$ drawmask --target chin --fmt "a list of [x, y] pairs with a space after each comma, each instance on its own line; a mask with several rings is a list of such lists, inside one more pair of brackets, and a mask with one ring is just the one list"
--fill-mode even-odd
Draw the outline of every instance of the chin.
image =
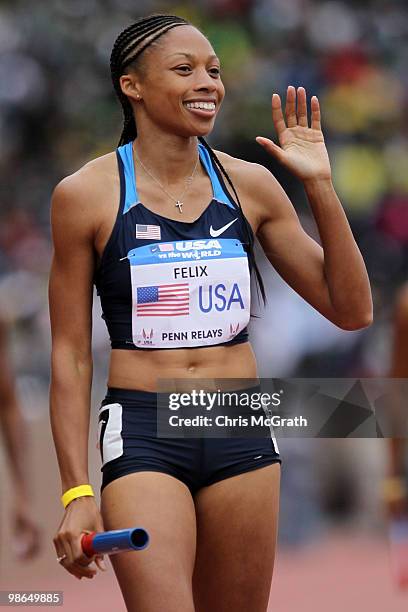
[[213, 121], [210, 125], [204, 126], [200, 128], [199, 126], [190, 126], [188, 127], [190, 128], [183, 132], [182, 136], [187, 137], [204, 137], [211, 133], [213, 131], [214, 127], [214, 123]]
[[204, 137], [211, 133], [213, 130], [214, 126], [211, 126], [211, 127], [205, 130], [201, 130], [201, 131], [196, 133], [195, 136], [200, 137]]

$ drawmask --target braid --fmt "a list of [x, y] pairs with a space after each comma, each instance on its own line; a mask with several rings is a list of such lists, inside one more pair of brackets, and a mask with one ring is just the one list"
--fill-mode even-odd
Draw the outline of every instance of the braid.
[[[204, 146], [208, 152], [212, 160], [221, 173], [225, 177], [235, 196], [235, 200], [248, 237], [248, 241], [246, 249], [248, 256], [248, 258], [254, 269], [256, 274], [258, 298], [260, 290], [264, 306], [267, 301], [263, 280], [256, 261], [254, 251], [254, 236], [250, 225], [243, 212], [239, 197], [230, 177], [217, 156], [213, 150], [203, 137], [199, 137], [198, 139]], [[231, 196], [227, 190], [228, 195]]]
[[119, 142], [118, 147], [135, 139], [137, 134], [137, 130], [132, 107], [127, 97], [122, 91], [120, 84], [120, 77], [124, 72], [125, 68], [139, 57], [147, 47], [173, 27], [181, 25], [190, 25], [188, 21], [180, 17], [163, 14], [155, 14], [140, 19], [120, 33], [115, 42], [111, 54], [110, 61], [111, 77], [116, 94], [121, 104], [124, 118], [123, 130]]

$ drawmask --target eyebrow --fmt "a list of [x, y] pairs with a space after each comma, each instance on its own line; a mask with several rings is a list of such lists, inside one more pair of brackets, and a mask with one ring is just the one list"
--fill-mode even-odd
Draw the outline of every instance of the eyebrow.
[[[181, 55], [186, 57], [191, 60], [194, 60], [195, 58], [196, 57], [192, 54], [183, 52], [176, 52], [165, 57], [167, 57], [167, 58], [171, 57], [175, 55]], [[219, 58], [215, 55], [211, 55], [208, 59], [210, 60], [215, 59], [219, 61]]]

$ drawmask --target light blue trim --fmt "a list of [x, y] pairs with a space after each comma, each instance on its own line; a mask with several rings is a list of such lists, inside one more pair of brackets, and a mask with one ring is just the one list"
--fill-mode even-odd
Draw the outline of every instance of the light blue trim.
[[139, 203], [138, 192], [137, 194], [132, 147], [132, 142], [130, 142], [117, 148], [124, 166], [125, 184], [125, 201], [123, 210], [123, 214], [129, 211], [131, 208]]
[[[132, 146], [133, 142], [130, 142], [117, 148], [123, 162], [125, 179], [125, 201], [123, 210], [123, 214], [127, 213], [131, 208], [139, 203], [139, 199], [137, 189]], [[221, 203], [226, 204], [229, 208], [235, 209], [235, 207], [230, 201], [224, 190], [218, 177], [214, 169], [209, 153], [200, 142], [198, 146], [200, 158], [208, 174], [211, 181], [213, 194], [213, 199]]]
[[231, 208], [235, 209], [234, 205], [230, 201], [223, 188], [217, 175], [215, 171], [210, 157], [208, 152], [204, 146], [199, 142], [199, 150], [200, 158], [203, 164], [206, 169], [211, 181], [212, 185], [213, 194], [213, 198], [219, 202], [225, 204]]
[[137, 265], [174, 263], [178, 264], [206, 260], [217, 260], [235, 258], [247, 258], [246, 253], [240, 241], [236, 239], [212, 239], [205, 238], [190, 240], [165, 242], [160, 244], [146, 245], [132, 249], [128, 252], [127, 256], [132, 266]]

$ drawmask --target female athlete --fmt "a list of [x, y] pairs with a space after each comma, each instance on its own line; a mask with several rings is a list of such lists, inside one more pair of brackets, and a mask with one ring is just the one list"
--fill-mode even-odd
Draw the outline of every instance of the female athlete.
[[[81, 532], [143, 526], [150, 533], [150, 546], [142, 552], [113, 555], [111, 560], [128, 610], [161, 611], [261, 612], [267, 608], [273, 570], [278, 516], [280, 459], [273, 437], [259, 439], [215, 438], [170, 439], [156, 436], [157, 379], [257, 379], [257, 368], [246, 330], [250, 315], [249, 272], [254, 269], [262, 292], [263, 288], [253, 255], [253, 242], [256, 235], [272, 265], [292, 288], [329, 320], [346, 331], [368, 326], [372, 319], [371, 293], [365, 266], [332, 183], [330, 165], [320, 125], [319, 101], [313, 95], [309, 128], [305, 88], [288, 86], [285, 121], [279, 95], [272, 95], [272, 118], [281, 146], [264, 137], [256, 140], [303, 182], [320, 235], [322, 247], [304, 232], [283, 189], [266, 168], [211, 149], [203, 138], [211, 132], [225, 93], [220, 74], [220, 63], [209, 41], [198, 29], [180, 17], [153, 14], [134, 23], [118, 36], [111, 55], [112, 80], [124, 113], [124, 127], [117, 151], [93, 160], [57, 185], [53, 195], [51, 219], [55, 250], [50, 279], [50, 306], [53, 344], [50, 398], [52, 428], [60, 468], [65, 513], [54, 540], [59, 562], [72, 575], [91, 578], [102, 565], [100, 557], [89, 560], [80, 551]], [[99, 410], [99, 435], [103, 476], [100, 512], [89, 484], [87, 458], [92, 370], [91, 345], [91, 311], [94, 282], [98, 291], [112, 346], [107, 394]]]

